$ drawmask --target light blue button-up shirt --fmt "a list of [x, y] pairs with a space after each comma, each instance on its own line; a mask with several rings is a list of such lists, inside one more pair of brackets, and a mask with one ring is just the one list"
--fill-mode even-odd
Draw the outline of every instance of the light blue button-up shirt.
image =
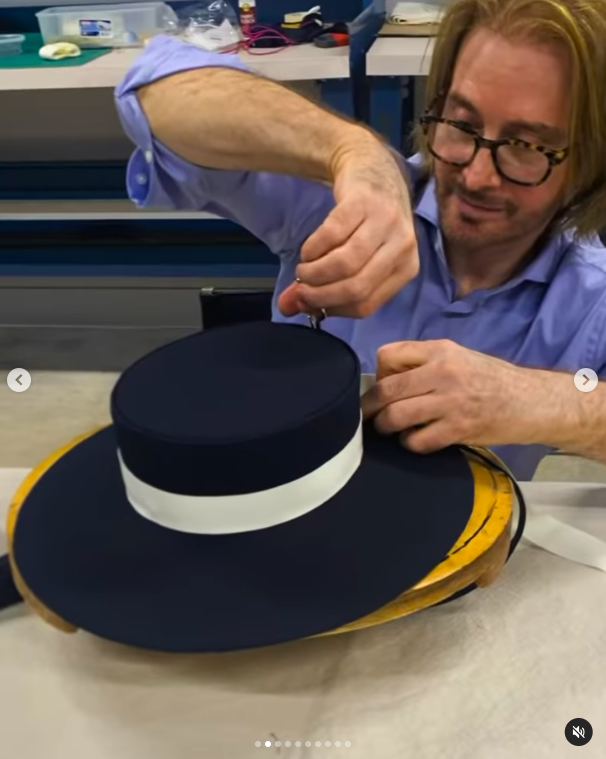
[[[459, 299], [445, 258], [433, 180], [421, 185], [418, 156], [406, 162], [414, 192], [414, 212], [420, 259], [420, 274], [391, 300], [370, 317], [360, 320], [332, 317], [323, 322], [323, 328], [348, 342], [359, 355], [363, 372], [375, 372], [377, 349], [383, 344], [405, 340], [450, 339], [462, 345], [524, 366], [575, 372], [581, 368], [591, 368], [606, 379], [606, 250], [598, 238], [578, 241], [569, 233], [554, 238], [519, 276], [496, 288], [477, 290]], [[136, 147], [129, 163], [127, 183], [130, 196], [136, 205], [207, 211], [238, 222], [265, 243], [281, 262], [274, 301], [275, 321], [306, 322], [304, 315], [287, 320], [276, 308], [277, 295], [293, 281], [302, 243], [324, 220], [335, 205], [330, 188], [301, 179], [272, 174], [201, 169], [180, 158], [154, 139], [136, 98], [136, 89], [153, 81], [184, 70], [216, 65], [244, 69], [237, 56], [210, 54], [173, 38], [159, 37], [153, 40], [134, 64], [116, 91], [117, 108], [124, 128]], [[495, 450], [520, 479], [530, 479], [547, 449], [541, 446], [496, 446]]]

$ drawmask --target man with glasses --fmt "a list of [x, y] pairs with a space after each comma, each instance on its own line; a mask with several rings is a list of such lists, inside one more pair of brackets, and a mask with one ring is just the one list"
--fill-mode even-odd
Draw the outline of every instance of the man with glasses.
[[[569, 156], [569, 147], [556, 150], [521, 139], [509, 138], [495, 140], [483, 137], [468, 121], [440, 117], [430, 114], [435, 111], [444, 112], [444, 101], [458, 105], [463, 109], [472, 112], [476, 109], [469, 101], [451, 93], [439, 99], [420, 120], [427, 138], [427, 146], [432, 155], [442, 161], [455, 167], [466, 168], [472, 164], [481, 148], [489, 149], [497, 173], [505, 180], [522, 186], [535, 187], [544, 183], [550, 176], [554, 167], [559, 165]], [[558, 136], [556, 140], [564, 140], [565, 136]]]
[[588, 392], [592, 371], [606, 379], [606, 252], [596, 235], [606, 222], [606, 0], [455, 0], [448, 6], [435, 47], [427, 89], [429, 106], [416, 131], [417, 154], [404, 162], [363, 126], [338, 117], [285, 88], [249, 74], [236, 57], [211, 55], [170, 37], [153, 40], [117, 90], [116, 101], [125, 129], [137, 147], [129, 165], [128, 190], [136, 204], [205, 210], [236, 220], [262, 239], [281, 259], [274, 319], [304, 322], [306, 313], [327, 315], [322, 327], [347, 341], [358, 353], [364, 372], [377, 373], [378, 383], [363, 399], [363, 412], [384, 432], [398, 432], [404, 445], [423, 453], [458, 442], [491, 446], [521, 479], [530, 478], [547, 450], [561, 448], [606, 461], [606, 383]]

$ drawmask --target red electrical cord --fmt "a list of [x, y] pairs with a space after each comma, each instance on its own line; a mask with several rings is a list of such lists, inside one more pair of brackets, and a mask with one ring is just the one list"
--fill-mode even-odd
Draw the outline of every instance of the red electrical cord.
[[[252, 55], [264, 55], [278, 53], [286, 48], [294, 45], [295, 43], [276, 29], [271, 27], [256, 24], [254, 33], [247, 35], [246, 39], [240, 43], [240, 48], [245, 50]], [[258, 49], [252, 47], [257, 41], [275, 39], [282, 41], [284, 45], [276, 48]]]

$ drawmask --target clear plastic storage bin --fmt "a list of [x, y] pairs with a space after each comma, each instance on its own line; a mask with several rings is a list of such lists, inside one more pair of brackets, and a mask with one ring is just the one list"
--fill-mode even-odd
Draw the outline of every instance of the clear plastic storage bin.
[[71, 42], [82, 48], [110, 48], [143, 46], [146, 40], [158, 34], [175, 28], [178, 21], [176, 14], [169, 6], [161, 2], [143, 2], [112, 5], [71, 6], [53, 7], [37, 13], [40, 30], [45, 44], [60, 42]]

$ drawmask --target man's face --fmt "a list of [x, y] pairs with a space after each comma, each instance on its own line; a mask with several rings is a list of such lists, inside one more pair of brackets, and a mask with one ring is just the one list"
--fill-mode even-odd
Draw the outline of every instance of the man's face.
[[[568, 133], [570, 78], [568, 59], [558, 48], [510, 41], [487, 29], [478, 29], [469, 36], [462, 48], [455, 67], [452, 85], [445, 102], [443, 117], [466, 122], [479, 133], [489, 139], [516, 138], [554, 149], [568, 147]], [[464, 246], [469, 250], [505, 243], [519, 243], [531, 246], [549, 223], [562, 203], [566, 173], [565, 165], [556, 166], [547, 181], [536, 187], [519, 186], [502, 178], [495, 169], [489, 150], [481, 149], [469, 167], [457, 168], [436, 160], [435, 168], [441, 224], [447, 243]]]

